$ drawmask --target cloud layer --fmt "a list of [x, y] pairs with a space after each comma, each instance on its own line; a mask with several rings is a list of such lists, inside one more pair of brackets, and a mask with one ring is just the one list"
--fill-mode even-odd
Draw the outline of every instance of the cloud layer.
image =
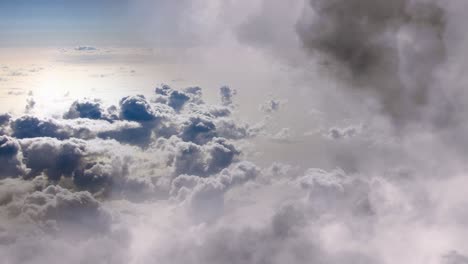
[[[70, 263], [98, 262], [123, 263], [288, 263], [322, 262], [327, 263], [390, 263], [394, 262], [429, 263], [464, 263], [464, 247], [457, 242], [464, 241], [465, 215], [455, 209], [464, 205], [461, 188], [451, 188], [465, 182], [464, 177], [450, 176], [448, 180], [421, 174], [424, 170], [409, 172], [385, 169], [379, 174], [314, 168], [299, 170], [283, 163], [262, 167], [246, 160], [242, 152], [243, 142], [252, 142], [258, 131], [232, 117], [232, 89], [221, 88], [220, 105], [211, 105], [202, 101], [202, 89], [194, 86], [179, 91], [164, 85], [155, 89], [154, 97], [148, 98], [139, 95], [123, 97], [116, 106], [105, 106], [100, 100], [86, 99], [74, 101], [61, 117], [45, 118], [31, 115], [19, 116], [2, 115], [0, 145], [0, 252], [6, 263], [58, 263], [66, 260]], [[361, 137], [361, 130], [332, 128], [329, 137], [343, 142]], [[442, 184], [450, 191], [434, 192], [434, 187]], [[429, 240], [427, 246], [418, 245], [422, 240]]]

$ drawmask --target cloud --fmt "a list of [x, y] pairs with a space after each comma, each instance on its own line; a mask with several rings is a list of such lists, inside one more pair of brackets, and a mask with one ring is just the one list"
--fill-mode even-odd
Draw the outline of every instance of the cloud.
[[223, 105], [227, 106], [232, 105], [233, 101], [233, 97], [235, 96], [236, 92], [237, 91], [227, 86], [224, 86], [220, 88], [221, 101]]
[[329, 129], [326, 135], [327, 136], [331, 139], [337, 139], [335, 140], [350, 138], [358, 134], [360, 129], [358, 127], [350, 126], [348, 127], [341, 128], [335, 127], [333, 127]]
[[62, 128], [57, 122], [51, 119], [42, 119], [32, 116], [27, 115], [19, 118], [11, 122], [12, 136], [20, 139], [23, 138], [48, 137], [52, 137], [61, 139], [70, 138], [70, 133]]
[[229, 168], [224, 169], [217, 175], [207, 178], [198, 177], [184, 174], [177, 177], [172, 181], [171, 194], [178, 199], [186, 203], [192, 213], [197, 220], [202, 222], [215, 220], [217, 216], [222, 215], [223, 211], [223, 195], [230, 189], [238, 185], [243, 184], [248, 181], [253, 180], [259, 175], [259, 170], [254, 164], [247, 162], [241, 162]]
[[373, 215], [374, 213], [370, 199], [371, 188], [367, 182], [354, 178], [339, 170], [329, 172], [319, 169], [309, 169], [303, 177], [299, 181], [302, 187], [309, 189], [310, 206], [317, 212], [328, 212], [341, 213], [350, 211], [354, 214], [363, 215]]
[[33, 111], [36, 104], [36, 101], [31, 97], [27, 99], [27, 103], [25, 107], [25, 113], [31, 113]]
[[23, 91], [17, 91], [17, 89], [12, 90], [14, 89], [10, 90], [8, 93], [8, 95], [17, 96], [23, 95], [26, 93]]
[[91, 51], [95, 51], [99, 50], [95, 47], [91, 46], [78, 46], [73, 49], [76, 51], [83, 51], [87, 52]]
[[40, 71], [44, 70], [44, 68], [39, 66], [34, 66], [33, 64], [33, 67], [29, 69], [29, 72], [34, 73], [40, 72]]
[[[111, 251], [123, 250], [125, 242], [121, 241], [117, 243], [118, 239], [124, 239], [126, 235], [109, 229], [112, 222], [112, 215], [101, 203], [86, 192], [75, 192], [56, 185], [47, 185], [45, 180], [39, 177], [31, 181], [26, 181], [18, 179], [6, 179], [0, 183], [2, 202], [0, 210], [2, 214], [2, 221], [0, 229], [0, 251], [6, 263], [42, 263], [59, 262], [65, 258], [69, 258], [70, 263], [92, 262], [104, 257], [118, 264], [118, 259], [125, 260], [125, 255]], [[9, 212], [9, 217], [4, 217], [4, 212]], [[87, 254], [80, 254], [86, 250]], [[114, 261], [112, 255], [116, 257]]]
[[19, 209], [24, 216], [40, 224], [50, 225], [46, 227], [67, 231], [69, 230], [85, 232], [107, 232], [112, 217], [102, 208], [100, 203], [87, 192], [72, 192], [59, 186], [49, 185], [44, 190], [34, 192], [26, 196], [24, 200], [24, 204]]
[[9, 76], [14, 77], [19, 77], [28, 76], [28, 74], [24, 72], [23, 73], [23, 69], [17, 69], [19, 70], [14, 70], [9, 73]]
[[418, 119], [423, 114], [424, 108], [430, 101], [431, 95], [434, 91], [432, 85], [435, 79], [435, 72], [446, 58], [446, 48], [443, 37], [446, 27], [446, 11], [434, 2], [413, 2], [404, 0], [390, 1], [370, 1], [364, 0], [342, 1], [332, 1], [314, 0], [309, 2], [311, 10], [305, 10], [297, 26], [297, 31], [305, 50], [314, 55], [323, 57], [337, 77], [345, 82], [345, 86], [366, 91], [377, 97], [381, 104], [384, 112], [392, 117], [397, 124], [403, 124], [410, 120]]
[[64, 141], [52, 138], [39, 138], [33, 139], [22, 140], [21, 143], [26, 162], [26, 166], [31, 169], [30, 175], [35, 176], [44, 172], [51, 180], [56, 181], [60, 180], [61, 176], [72, 176], [75, 170], [81, 165], [83, 157], [85, 153], [86, 143], [83, 141], [75, 139]]
[[141, 122], [154, 121], [157, 119], [162, 117], [158, 111], [159, 110], [166, 111], [170, 111], [159, 105], [159, 109], [154, 109], [149, 103], [143, 95], [138, 95], [136, 96], [130, 96], [122, 98], [119, 103], [120, 107], [120, 117], [125, 120]]
[[0, 126], [4, 126], [4, 125], [8, 124], [11, 118], [11, 115], [7, 113], [5, 114], [1, 114], [0, 117]]
[[167, 153], [168, 157], [168, 165], [174, 168], [174, 175], [187, 174], [202, 176], [207, 176], [218, 172], [230, 165], [240, 153], [233, 144], [222, 138], [213, 138], [213, 140], [201, 146], [191, 142], [184, 142], [179, 138], [174, 136], [168, 139], [159, 139], [156, 141], [155, 148], [160, 151]]
[[10, 125], [11, 115], [7, 113], [5, 114], [0, 114], [0, 135], [8, 135], [11, 133], [10, 129]]
[[456, 251], [452, 251], [442, 257], [443, 261], [442, 263], [447, 264], [463, 264], [468, 263], [468, 257], [461, 255], [457, 252]]
[[260, 105], [259, 109], [263, 112], [268, 113], [273, 113], [279, 111], [282, 103], [280, 100], [270, 99], [272, 100], [269, 100]]
[[[465, 193], [465, 162], [429, 133], [403, 136], [393, 141], [380, 131], [375, 132], [368, 128], [362, 138], [357, 126], [333, 127], [324, 133], [336, 138], [356, 137], [351, 140], [327, 140], [319, 135], [311, 141], [301, 141], [307, 148], [318, 151], [314, 156], [295, 148], [298, 142], [288, 129], [280, 129], [279, 137], [289, 143], [279, 146], [280, 162], [272, 164], [258, 159], [243, 150], [246, 144], [258, 150], [265, 145], [256, 138], [257, 129], [239, 120], [230, 105], [213, 105], [203, 101], [201, 88], [194, 87], [178, 90], [163, 85], [151, 96], [130, 95], [123, 98], [114, 107], [105, 107], [101, 100], [77, 99], [59, 115], [49, 117], [0, 115], [0, 126], [5, 128], [0, 137], [0, 253], [8, 263], [92, 263], [106, 261], [110, 263], [291, 263], [317, 262], [330, 263], [426, 263], [463, 263], [466, 253], [462, 245], [466, 235]], [[187, 96], [182, 100], [171, 100], [171, 94]], [[305, 156], [306, 164], [300, 164], [299, 155]], [[272, 154], [267, 145], [264, 154]], [[290, 164], [282, 159], [290, 156]]]
[[66, 119], [86, 118], [93, 119], [101, 119], [108, 120], [117, 119], [116, 117], [109, 114], [103, 109], [102, 102], [96, 99], [94, 100], [86, 99], [78, 100], [73, 103], [68, 111], [62, 116]]
[[195, 116], [190, 116], [187, 120], [183, 121], [181, 125], [181, 137], [184, 141], [188, 141], [193, 142], [199, 144], [204, 144], [208, 142], [216, 136], [216, 126], [210, 118], [200, 115], [193, 115]]
[[203, 104], [202, 97], [202, 89], [199, 87], [188, 87], [181, 91], [175, 90], [169, 86], [164, 84], [154, 90], [157, 96], [154, 101], [161, 103], [166, 104], [171, 107], [176, 111], [180, 111], [187, 103], [199, 104]]
[[6, 136], [0, 136], [0, 178], [9, 177], [16, 177], [24, 175], [28, 170], [23, 163], [22, 159], [22, 155], [20, 145], [16, 139]]
[[143, 146], [148, 146], [151, 141], [152, 133], [152, 125], [139, 124], [131, 123], [120, 123], [120, 125], [111, 129], [102, 131], [97, 133], [97, 137], [104, 139], [114, 139], [120, 142], [135, 145], [145, 147]]
[[[175, 176], [186, 173], [203, 176], [213, 175], [235, 162], [240, 152], [231, 140], [238, 140], [252, 136], [248, 124], [237, 125], [235, 121], [229, 118], [230, 112], [226, 107], [205, 105], [201, 98], [201, 89], [197, 87], [190, 87], [182, 91], [190, 98], [188, 108], [177, 112], [168, 105], [170, 101], [147, 100], [144, 96], [128, 96], [120, 100], [119, 107], [111, 107], [105, 110], [100, 100], [83, 99], [75, 101], [63, 116], [66, 119], [41, 118], [30, 115], [10, 119], [11, 132], [7, 133], [13, 137], [20, 139], [18, 153], [21, 157], [19, 164], [24, 161], [26, 167], [19, 175], [30, 179], [44, 174], [53, 182], [60, 182], [68, 177], [75, 188], [108, 195], [110, 190], [118, 195], [119, 190], [167, 188], [147, 181], [147, 179], [138, 180], [132, 173], [140, 173], [136, 167], [140, 166], [145, 169], [152, 166], [160, 172]], [[91, 139], [99, 145], [116, 140], [118, 145], [125, 144], [140, 146], [142, 150], [129, 149], [128, 155], [118, 156], [109, 149], [92, 150], [93, 146], [89, 144]], [[152, 165], [147, 158], [133, 158], [131, 154], [150, 152], [159, 152], [160, 160]], [[167, 87], [168, 98], [177, 91]]]
[[272, 135], [271, 134], [271, 139], [275, 141], [282, 142], [284, 143], [291, 142], [293, 139], [294, 138], [290, 128], [283, 128], [276, 133]]

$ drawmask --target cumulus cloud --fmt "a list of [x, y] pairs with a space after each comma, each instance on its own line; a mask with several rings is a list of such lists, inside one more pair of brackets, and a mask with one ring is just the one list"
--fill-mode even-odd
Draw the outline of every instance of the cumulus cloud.
[[6, 124], [10, 121], [11, 117], [11, 115], [7, 113], [5, 114], [1, 114], [0, 117], [0, 125], [2, 126]]
[[202, 103], [201, 98], [202, 94], [201, 92], [201, 88], [197, 87], [188, 87], [183, 91], [173, 90], [170, 86], [163, 84], [162, 86], [155, 89], [156, 97], [155, 101], [166, 104], [171, 107], [176, 111], [180, 111], [184, 106], [187, 102], [198, 103]]
[[191, 175], [182, 174], [173, 180], [170, 193], [176, 198], [186, 204], [196, 220], [197, 221], [214, 221], [218, 215], [222, 215], [223, 211], [223, 194], [233, 187], [254, 179], [258, 176], [259, 170], [255, 165], [247, 162], [241, 162], [230, 168], [222, 170], [219, 174], [212, 177], [204, 178]]
[[24, 200], [24, 204], [18, 209], [25, 217], [29, 218], [37, 223], [47, 225], [53, 225], [46, 228], [51, 228], [60, 229], [64, 231], [68, 231], [105, 232], [108, 230], [111, 219], [110, 215], [101, 207], [100, 203], [87, 192], [72, 192], [59, 186], [49, 185], [44, 190], [34, 192], [26, 196]]
[[[347, 140], [324, 140], [320, 136], [313, 142], [303, 142], [320, 153], [310, 157], [305, 167], [294, 164], [276, 163], [272, 165], [249, 162], [252, 157], [242, 151], [244, 144], [255, 144], [256, 129], [236, 118], [231, 107], [233, 90], [226, 92], [227, 98], [217, 106], [203, 102], [201, 87], [194, 87], [178, 90], [162, 84], [151, 96], [132, 95], [124, 97], [114, 107], [105, 107], [102, 101], [93, 99], [76, 100], [60, 115], [52, 117], [0, 115], [0, 126], [5, 128], [0, 137], [0, 253], [7, 263], [92, 263], [105, 261], [111, 263], [294, 263], [316, 262], [327, 263], [465, 263], [464, 250], [466, 214], [460, 208], [466, 207], [464, 196], [465, 177], [463, 163], [444, 152], [449, 158], [443, 159], [412, 150], [423, 146], [427, 139], [405, 138], [380, 148], [359, 142], [346, 148]], [[336, 168], [345, 163], [331, 161], [321, 168], [319, 158], [331, 160], [338, 154], [348, 157], [347, 150], [364, 168], [357, 166], [352, 170]], [[276, 135], [278, 141], [291, 143], [280, 146], [281, 155], [290, 155], [288, 147], [299, 141], [289, 128], [283, 128]], [[325, 134], [336, 139], [355, 136], [359, 127], [331, 127]], [[393, 169], [396, 162], [402, 169]]]
[[[74, 101], [62, 119], [36, 117], [31, 115], [14, 118], [5, 114], [1, 126], [11, 126], [4, 131], [13, 138], [6, 137], [5, 146], [21, 146], [4, 153], [5, 158], [12, 166], [5, 166], [5, 171], [20, 176], [27, 178], [34, 178], [44, 174], [53, 182], [60, 182], [68, 178], [75, 188], [87, 190], [93, 193], [106, 193], [110, 190], [140, 188], [168, 188], [146, 181], [152, 177], [136, 180], [133, 169], [139, 165], [149, 170], [151, 166], [162, 174], [172, 175], [189, 174], [201, 176], [213, 175], [235, 162], [240, 152], [231, 140], [237, 140], [251, 137], [249, 126], [245, 124], [239, 125], [229, 118], [230, 112], [226, 107], [205, 105], [201, 97], [201, 89], [197, 87], [190, 87], [180, 91], [167, 87], [157, 91], [155, 100], [148, 100], [143, 96], [129, 96], [121, 99], [118, 107], [104, 108], [101, 101], [85, 99]], [[89, 144], [91, 139], [99, 145], [106, 145], [102, 142], [115, 140], [117, 145], [137, 145], [144, 150], [129, 149], [127, 155], [117, 155], [108, 148], [97, 150]], [[184, 110], [173, 105], [172, 94], [186, 94], [190, 107]], [[131, 155], [142, 152], [159, 153], [159, 161], [150, 162], [146, 156], [137, 158]], [[167, 95], [167, 101], [161, 101], [158, 95]]]
[[22, 160], [22, 155], [19, 142], [15, 139], [7, 136], [0, 136], [0, 178], [7, 177], [16, 177], [26, 174], [27, 170]]
[[14, 120], [11, 122], [12, 136], [19, 138], [51, 137], [62, 139], [68, 138], [70, 136], [68, 132], [55, 121], [52, 119], [44, 119], [33, 116], [27, 115]]
[[155, 147], [156, 149], [168, 154], [167, 165], [170, 165], [173, 169], [175, 175], [186, 174], [190, 174], [200, 176], [205, 176], [216, 173], [230, 165], [240, 153], [233, 144], [229, 143], [226, 139], [220, 138], [213, 138], [213, 140], [203, 145], [198, 145], [193, 142], [186, 142], [177, 137], [174, 136], [168, 139], [158, 139], [155, 143]]
[[151, 105], [149, 103], [143, 95], [138, 95], [136, 96], [130, 96], [122, 98], [119, 103], [120, 107], [120, 117], [125, 120], [141, 122], [154, 121], [162, 117], [158, 111], [159, 110], [166, 111], [170, 111], [163, 108], [158, 104], [159, 108], [157, 109]]
[[11, 115], [7, 113], [5, 114], [0, 114], [0, 135], [2, 135], [9, 134], [9, 124], [11, 119]]
[[57, 139], [47, 138], [40, 138], [36, 139], [23, 140], [21, 143], [26, 162], [27, 167], [31, 169], [31, 175], [38, 175], [44, 172], [48, 175], [51, 180], [59, 180], [62, 175], [71, 176], [74, 171], [80, 164], [81, 158], [83, 157], [85, 149], [85, 143], [79, 140], [72, 139], [68, 141], [61, 141]]
[[85, 100], [76, 101], [71, 105], [69, 111], [64, 114], [64, 118], [68, 119], [81, 118], [98, 119], [102, 119], [106, 118], [104, 109], [102, 109], [101, 102], [98, 100], [91, 100], [83, 99]]

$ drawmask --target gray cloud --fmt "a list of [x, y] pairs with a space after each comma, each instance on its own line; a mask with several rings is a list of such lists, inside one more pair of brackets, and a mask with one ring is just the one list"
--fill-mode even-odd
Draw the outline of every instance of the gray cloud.
[[279, 111], [282, 103], [280, 100], [270, 99], [272, 100], [269, 100], [260, 105], [260, 110], [266, 113], [273, 113]]
[[304, 48], [315, 55], [322, 56], [339, 78], [345, 81], [347, 86], [369, 91], [380, 100], [384, 112], [389, 114], [397, 123], [404, 123], [408, 120], [417, 119], [422, 115], [423, 107], [429, 103], [431, 94], [437, 88], [433, 86], [435, 70], [443, 63], [446, 57], [446, 49], [443, 36], [446, 26], [446, 14], [443, 8], [432, 2], [412, 2], [404, 0], [390, 1], [370, 1], [364, 0], [342, 1], [331, 1], [313, 0], [309, 2], [311, 10], [305, 11], [297, 26], [297, 31], [302, 41]]
[[6, 136], [0, 136], [0, 178], [7, 177], [15, 177], [23, 175], [28, 171], [22, 161], [22, 155], [20, 145], [16, 139]]
[[207, 222], [215, 221], [217, 217], [221, 216], [223, 213], [224, 194], [230, 189], [236, 186], [255, 179], [259, 174], [259, 169], [253, 164], [246, 162], [241, 162], [229, 168], [223, 169], [219, 174], [212, 177], [206, 178], [183, 174], [177, 177], [173, 180], [170, 193], [177, 199], [187, 204], [189, 209], [196, 220], [202, 222], [209, 221]]
[[62, 139], [69, 138], [71, 134], [62, 127], [61, 127], [59, 123], [51, 119], [42, 119], [32, 116], [24, 116], [11, 122], [12, 136], [19, 138], [49, 137], [52, 137]]
[[[319, 155], [307, 157], [310, 161], [306, 169], [294, 164], [255, 164], [248, 161], [252, 156], [244, 152], [244, 144], [254, 144], [257, 130], [238, 120], [229, 105], [213, 105], [203, 102], [201, 88], [194, 87], [178, 90], [165, 86], [156, 89], [154, 96], [126, 96], [116, 106], [106, 109], [100, 100], [77, 100], [60, 116], [47, 118], [30, 115], [17, 117], [8, 115], [1, 115], [0, 125], [8, 128], [0, 138], [0, 253], [7, 263], [93, 263], [105, 261], [112, 263], [301, 263], [309, 262], [330, 263], [403, 263], [429, 259], [436, 263], [463, 263], [466, 253], [460, 244], [465, 238], [466, 202], [464, 198], [464, 163], [447, 151], [442, 151], [445, 159], [426, 149], [426, 139], [411, 135], [396, 142], [383, 142], [386, 138], [377, 131], [377, 139], [369, 138], [370, 130], [354, 134], [355, 126], [331, 128], [328, 133], [336, 138], [353, 137], [353, 140], [325, 140], [319, 136], [316, 142], [299, 142], [319, 151]], [[278, 133], [292, 145], [299, 139], [286, 128]], [[323, 170], [312, 166], [321, 158], [330, 161]], [[333, 162], [338, 154], [353, 160], [348, 162]], [[351, 163], [342, 169], [334, 167]], [[282, 144], [280, 152], [288, 147]]]
[[26, 166], [31, 169], [30, 175], [35, 176], [45, 172], [51, 180], [58, 181], [61, 176], [72, 176], [74, 171], [80, 166], [85, 152], [86, 145], [84, 141], [73, 139], [66, 141], [61, 141], [57, 139], [49, 138], [39, 138], [35, 139], [21, 140], [23, 152], [26, 162]]
[[73, 49], [76, 51], [97, 51], [98, 49], [96, 47], [90, 46], [78, 46]]
[[228, 86], [224, 86], [220, 88], [221, 101], [223, 105], [228, 106], [233, 104], [233, 97], [235, 96], [236, 92], [237, 91], [233, 89]]
[[25, 113], [31, 113], [33, 111], [36, 104], [36, 101], [31, 97], [27, 99], [27, 103], [25, 107]]
[[102, 109], [101, 102], [98, 100], [93, 100], [83, 99], [85, 100], [76, 101], [71, 105], [69, 111], [64, 114], [64, 118], [69, 119], [79, 118], [100, 119], [106, 119], [106, 114], [104, 109]]
[[341, 128], [337, 127], [333, 127], [329, 129], [326, 135], [327, 136], [332, 139], [337, 139], [335, 140], [350, 138], [358, 134], [360, 129], [357, 127], [352, 126], [348, 126], [348, 127]]
[[129, 96], [121, 99], [119, 103], [121, 108], [120, 113], [121, 118], [127, 120], [140, 122], [151, 121], [155, 120], [157, 117], [157, 113], [142, 94], [137, 96]]
[[456, 251], [452, 251], [442, 257], [443, 261], [441, 262], [444, 264], [463, 264], [468, 263], [468, 257], [461, 255], [457, 252]]

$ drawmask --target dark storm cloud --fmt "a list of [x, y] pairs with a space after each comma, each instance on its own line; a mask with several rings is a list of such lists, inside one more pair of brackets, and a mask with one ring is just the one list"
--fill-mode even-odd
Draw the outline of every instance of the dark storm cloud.
[[348, 81], [347, 86], [367, 90], [380, 100], [384, 112], [388, 113], [396, 122], [404, 123], [421, 115], [422, 107], [429, 103], [433, 87], [435, 69], [446, 59], [446, 49], [443, 37], [446, 26], [446, 15], [444, 9], [432, 2], [421, 2], [402, 0], [391, 1], [381, 0], [353, 0], [349, 1], [341, 0], [309, 0], [311, 10], [305, 11], [297, 26], [297, 31], [305, 49], [315, 55], [322, 56], [331, 69], [338, 74], [339, 78]]

